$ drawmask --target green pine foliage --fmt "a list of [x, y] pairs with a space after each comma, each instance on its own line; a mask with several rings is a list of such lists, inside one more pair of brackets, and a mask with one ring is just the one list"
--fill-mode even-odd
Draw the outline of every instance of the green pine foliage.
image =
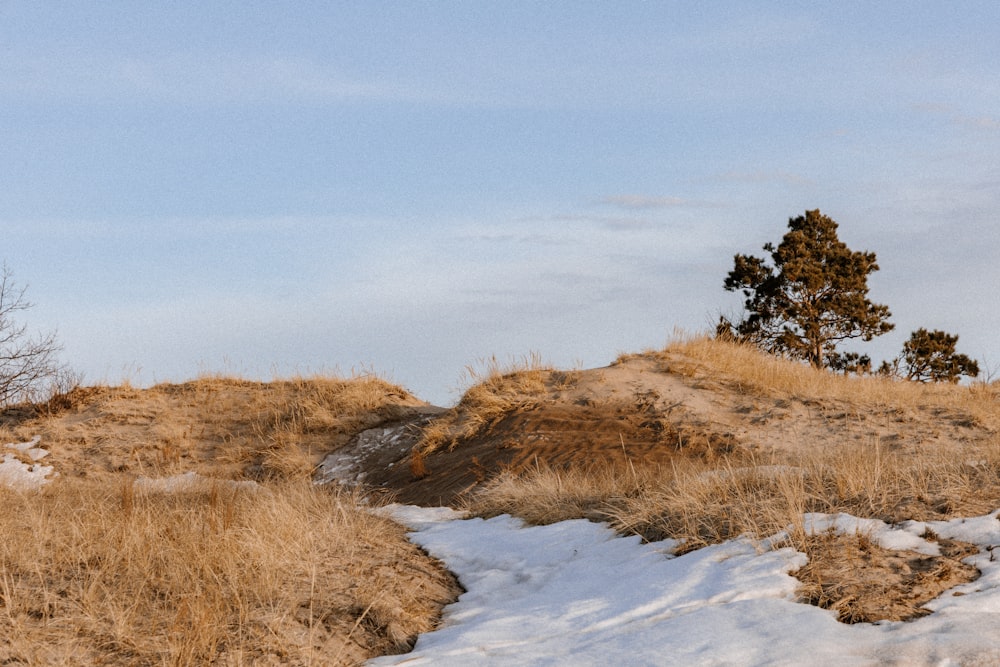
[[958, 336], [939, 330], [929, 331], [923, 327], [912, 333], [909, 340], [905, 342], [900, 360], [900, 374], [911, 380], [922, 382], [957, 382], [961, 376], [975, 377], [979, 375], [979, 364], [967, 356], [956, 352]]
[[874, 303], [868, 299], [867, 277], [879, 268], [874, 253], [851, 251], [837, 236], [837, 223], [816, 209], [789, 220], [787, 232], [778, 246], [768, 243], [763, 248], [770, 256], [771, 264], [762, 258], [740, 254], [735, 255], [734, 266], [723, 284], [726, 290], [743, 292], [746, 317], [735, 324], [723, 317], [718, 333], [754, 343], [768, 352], [806, 361], [818, 368], [828, 367], [840, 370], [856, 370], [870, 363], [866, 357], [855, 358], [837, 352], [837, 346], [845, 340], [860, 338], [866, 342], [893, 329], [888, 306]]

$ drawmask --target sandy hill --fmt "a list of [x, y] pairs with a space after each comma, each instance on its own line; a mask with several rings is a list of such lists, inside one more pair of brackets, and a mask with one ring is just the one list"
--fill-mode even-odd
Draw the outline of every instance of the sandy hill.
[[58, 664], [74, 655], [105, 664], [352, 664], [372, 655], [406, 651], [460, 592], [454, 578], [406, 540], [403, 529], [360, 508], [374, 499], [459, 506], [484, 516], [508, 512], [540, 524], [578, 516], [606, 521], [620, 533], [680, 540], [682, 552], [745, 534], [767, 537], [785, 530], [789, 544], [808, 555], [810, 564], [799, 572], [802, 600], [836, 609], [844, 622], [919, 617], [924, 601], [979, 573], [962, 562], [971, 546], [937, 538], [941, 556], [882, 549], [863, 536], [810, 535], [803, 525], [804, 512], [844, 513], [892, 522], [974, 516], [1000, 508], [1000, 387], [924, 385], [871, 377], [842, 377], [710, 339], [691, 339], [658, 350], [623, 356], [607, 368], [562, 371], [533, 362], [485, 370], [453, 408], [434, 407], [381, 378], [310, 378], [264, 383], [217, 377], [149, 388], [99, 387], [77, 389], [44, 405], [18, 406], [0, 412], [0, 441], [26, 444], [3, 449], [5, 463], [52, 472], [41, 491], [0, 489], [9, 512], [0, 514], [0, 532], [9, 537], [0, 559], [5, 585], [0, 594], [0, 660], [15, 664]]
[[401, 388], [374, 377], [347, 379], [321, 377], [263, 383], [223, 377], [209, 377], [182, 384], [161, 384], [145, 390], [126, 387], [93, 387], [76, 389], [41, 406], [22, 406], [0, 413], [0, 435], [13, 439], [40, 436], [52, 451], [48, 463], [56, 466], [62, 475], [99, 477], [109, 474], [156, 477], [193, 472], [216, 478], [259, 480], [308, 472], [322, 456], [344, 444], [357, 432], [388, 419], [407, 417], [413, 409], [426, 405]]
[[429, 505], [448, 504], [474, 494], [500, 472], [519, 473], [540, 465], [560, 469], [631, 466], [656, 467], [687, 459], [789, 463], [816, 451], [831, 453], [856, 447], [898, 456], [927, 453], [957, 455], [995, 442], [1000, 416], [994, 388], [984, 387], [932, 386], [873, 378], [845, 378], [762, 355], [754, 351], [707, 341], [694, 341], [658, 351], [623, 356], [606, 368], [566, 371], [542, 367], [492, 369], [454, 408], [438, 415], [421, 414], [395, 428], [384, 427], [350, 443], [359, 461], [355, 473], [373, 487], [390, 490], [403, 502]]
[[500, 473], [519, 473], [539, 466], [563, 469], [658, 467], [683, 459], [787, 463], [809, 453], [859, 447], [889, 455], [956, 454], [995, 442], [1000, 420], [996, 387], [936, 385], [831, 375], [735, 346], [698, 339], [659, 350], [622, 356], [608, 368], [562, 371], [533, 362], [507, 368], [494, 366], [478, 377], [457, 405], [449, 409], [428, 405], [402, 388], [375, 377], [348, 379], [322, 377], [265, 383], [219, 377], [142, 389], [126, 387], [83, 387], [41, 406], [19, 406], [0, 413], [0, 437], [13, 442], [39, 435], [52, 453], [46, 461], [63, 475], [98, 478], [108, 475], [159, 477], [194, 472], [210, 478], [257, 481], [314, 473], [320, 479], [353, 479], [405, 502], [428, 505], [451, 504], [472, 496]]
[[[311, 482], [314, 465], [361, 430], [390, 419], [404, 418], [424, 404], [401, 388], [373, 377], [346, 379], [321, 377], [263, 383], [216, 377], [140, 390], [129, 387], [84, 387], [39, 406], [16, 406], [0, 413], [0, 444], [0, 495], [5, 511], [0, 513], [0, 661], [4, 664], [194, 665], [199, 664], [310, 665], [358, 664], [370, 656], [409, 651], [418, 633], [434, 629], [443, 607], [461, 592], [453, 576], [406, 539], [402, 527], [366, 511], [357, 496]], [[48, 480], [40, 489], [15, 482]]]
[[764, 537], [785, 533], [789, 544], [808, 556], [809, 564], [798, 572], [801, 600], [836, 610], [843, 622], [913, 619], [927, 613], [922, 605], [950, 588], [980, 576], [964, 560], [978, 548], [926, 534], [938, 543], [939, 556], [881, 548], [865, 535], [814, 534], [804, 527], [806, 513], [845, 514], [890, 522], [941, 520], [986, 514], [1000, 507], [1000, 394], [996, 385], [927, 385], [875, 377], [844, 377], [764, 355], [752, 349], [705, 338], [672, 343], [667, 349], [623, 356], [607, 368], [567, 372], [530, 363], [520, 368], [490, 368], [451, 410], [379, 427], [351, 441], [336, 461], [341, 473], [411, 504], [458, 504], [483, 517], [507, 512], [541, 524], [580, 516], [610, 522], [620, 533], [681, 540], [684, 552], [747, 534]]

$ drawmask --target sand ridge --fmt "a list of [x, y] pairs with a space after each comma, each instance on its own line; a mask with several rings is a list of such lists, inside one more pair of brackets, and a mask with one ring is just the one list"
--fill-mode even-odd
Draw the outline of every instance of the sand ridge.
[[[427, 474], [414, 475], [409, 464], [411, 448], [420, 446], [420, 430], [443, 413], [424, 414], [400, 425], [410, 436], [374, 456], [362, 456], [358, 464], [366, 483], [376, 489], [391, 492], [402, 502], [427, 505], [452, 504], [503, 470], [518, 472], [538, 464], [558, 467], [620, 465], [665, 465], [678, 456], [708, 458], [725, 456], [789, 457], [806, 448], [832, 448], [863, 444], [900, 452], [925, 447], [961, 449], [965, 443], [986, 441], [995, 436], [995, 428], [957, 406], [944, 408], [938, 404], [874, 405], [836, 396], [817, 397], [757, 389], [676, 351], [630, 355], [605, 368], [575, 371], [545, 370], [545, 390], [520, 401], [517, 408], [491, 421], [475, 435], [429, 453], [423, 462]], [[463, 419], [461, 404], [451, 411]]]

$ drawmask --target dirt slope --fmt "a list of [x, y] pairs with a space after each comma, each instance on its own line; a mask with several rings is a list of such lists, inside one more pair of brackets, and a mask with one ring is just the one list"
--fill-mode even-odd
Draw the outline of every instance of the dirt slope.
[[[732, 456], [789, 457], [805, 448], [833, 448], [862, 443], [895, 451], [920, 447], [955, 448], [994, 437], [997, 426], [990, 415], [933, 397], [892, 396], [893, 386], [887, 382], [882, 397], [877, 382], [862, 395], [853, 395], [850, 386], [845, 392], [784, 390], [778, 386], [755, 386], [744, 377], [675, 350], [624, 357], [609, 367], [579, 371], [531, 370], [538, 382], [518, 384], [529, 389], [504, 395], [504, 410], [491, 409], [486, 419], [476, 417], [477, 404], [460, 404], [448, 412], [398, 425], [405, 434], [393, 447], [379, 450], [377, 455], [362, 455], [358, 475], [372, 487], [395, 493], [401, 502], [430, 505], [454, 503], [502, 470], [520, 471], [537, 464], [565, 467], [668, 464], [677, 457], [713, 458], [721, 454]], [[447, 433], [446, 439], [430, 451], [421, 429]]]

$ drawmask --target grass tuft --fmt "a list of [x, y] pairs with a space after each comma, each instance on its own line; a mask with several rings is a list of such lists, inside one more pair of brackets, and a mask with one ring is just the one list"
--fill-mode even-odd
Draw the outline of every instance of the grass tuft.
[[567, 373], [557, 371], [542, 363], [538, 354], [532, 354], [508, 364], [502, 364], [494, 357], [484, 360], [479, 367], [466, 366], [466, 374], [470, 387], [456, 406], [424, 428], [421, 439], [414, 449], [415, 457], [411, 467], [417, 470], [422, 468], [422, 460], [427, 454], [445, 447], [452, 448], [462, 441], [479, 435], [510, 414], [529, 408], [547, 390], [547, 381], [554, 375], [560, 386], [568, 386], [572, 381]]
[[397, 560], [413, 556], [399, 526], [359, 509], [358, 498], [298, 481], [249, 489], [208, 482], [185, 492], [148, 492], [127, 481], [115, 488], [69, 479], [40, 494], [26, 495], [0, 490], [6, 512], [0, 514], [0, 611], [0, 659], [33, 664], [66, 661], [91, 664], [255, 664], [275, 659], [282, 664], [351, 664], [367, 656], [408, 651], [417, 633], [431, 630], [428, 611], [451, 596], [448, 578], [438, 572], [439, 586], [433, 590], [388, 575]]

